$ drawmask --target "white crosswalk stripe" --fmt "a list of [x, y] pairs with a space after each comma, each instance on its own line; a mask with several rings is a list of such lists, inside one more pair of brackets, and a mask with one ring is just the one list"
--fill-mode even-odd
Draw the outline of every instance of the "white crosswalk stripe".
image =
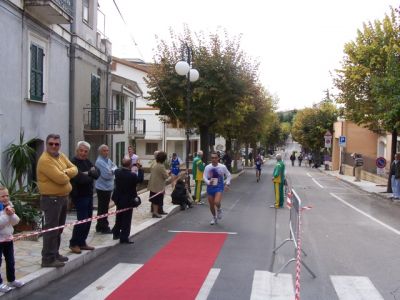
[[330, 276], [332, 282], [338, 296], [339, 300], [382, 300], [384, 299], [375, 287], [368, 277], [356, 276]]
[[280, 274], [277, 276], [273, 273], [266, 271], [261, 271], [255, 270], [254, 274], [251, 295], [250, 300], [294, 300], [294, 290], [292, 276], [291, 274]]
[[[273, 273], [266, 271], [255, 270], [254, 273], [250, 298], [252, 300], [291, 300], [295, 298], [294, 291], [293, 278], [291, 274], [280, 274], [277, 276]], [[79, 300], [83, 299], [87, 300], [104, 299], [108, 296], [138, 270], [143, 266], [140, 264], [134, 264], [120, 263], [76, 295], [71, 300]], [[358, 276], [336, 276], [329, 276], [333, 286], [339, 300], [382, 300], [384, 299], [368, 277]], [[209, 272], [195, 300], [206, 300], [210, 294], [213, 287], [220, 273], [221, 269], [213, 268]]]
[[70, 300], [83, 300], [81, 299], [90, 300], [96, 300], [105, 299], [109, 295], [133, 274], [143, 266], [140, 264], [135, 264], [119, 263], [109, 271], [87, 287], [79, 293]]
[[220, 272], [220, 269], [219, 269], [214, 268], [210, 270], [208, 275], [201, 288], [196, 298], [196, 300], [205, 300], [207, 299], [216, 280]]

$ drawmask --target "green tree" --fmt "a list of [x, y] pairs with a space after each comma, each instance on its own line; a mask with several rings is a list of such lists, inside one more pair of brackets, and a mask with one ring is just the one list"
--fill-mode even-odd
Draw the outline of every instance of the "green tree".
[[[392, 8], [390, 15], [386, 15], [383, 20], [365, 23], [362, 29], [358, 31], [356, 39], [346, 44], [344, 49], [345, 55], [342, 64], [342, 68], [336, 72], [335, 85], [339, 91], [336, 101], [345, 105], [345, 117], [350, 120], [375, 132], [390, 131], [392, 135], [391, 159], [393, 159], [396, 148], [397, 135], [400, 125], [400, 42], [400, 33], [399, 12]], [[388, 191], [391, 191], [390, 180], [388, 180]]]
[[[252, 93], [257, 82], [258, 63], [249, 59], [240, 48], [240, 38], [230, 39], [226, 33], [223, 38], [216, 34], [210, 34], [206, 37], [203, 33], [193, 34], [186, 26], [183, 36], [178, 36], [171, 29], [171, 46], [163, 40], [159, 42], [155, 58], [156, 62], [150, 71], [148, 83], [150, 90], [148, 99], [152, 101], [152, 106], [160, 108], [160, 115], [167, 115], [172, 122], [180, 122], [186, 126], [195, 127], [200, 131], [201, 147], [207, 154], [209, 133], [219, 130], [224, 134], [228, 132], [221, 126], [216, 127], [216, 123], [240, 123], [244, 118], [243, 113], [247, 113], [252, 107], [247, 103], [253, 98]], [[200, 79], [192, 85], [190, 109], [191, 122], [187, 125], [186, 110], [186, 83], [184, 79], [175, 73], [174, 66], [182, 57], [182, 41], [192, 49], [193, 57], [193, 66], [200, 71]]]
[[324, 135], [327, 130], [332, 131], [333, 129], [333, 125], [337, 118], [337, 110], [334, 104], [322, 101], [321, 103], [311, 108], [306, 108], [299, 111], [296, 115], [293, 122], [292, 131], [293, 138], [302, 145], [302, 147], [306, 150], [312, 151], [314, 153], [319, 153], [320, 149], [324, 147]]
[[295, 116], [297, 112], [297, 109], [293, 109], [295, 110], [284, 111], [282, 112], [278, 112], [279, 120], [281, 123], [285, 122], [292, 123]]

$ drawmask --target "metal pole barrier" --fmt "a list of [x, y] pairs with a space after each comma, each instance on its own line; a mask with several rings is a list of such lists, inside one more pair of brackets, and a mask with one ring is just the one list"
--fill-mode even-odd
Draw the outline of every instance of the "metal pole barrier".
[[[291, 201], [291, 205], [289, 207], [289, 238], [285, 239], [282, 243], [273, 250], [273, 253], [276, 254], [278, 249], [282, 247], [285, 243], [289, 242], [293, 242], [294, 250], [294, 256], [285, 263], [275, 274], [276, 277], [282, 270], [292, 262], [294, 262], [300, 257], [297, 252], [300, 251], [305, 256], [307, 256], [306, 252], [302, 249], [299, 249], [298, 244], [299, 239], [300, 241], [300, 236], [301, 212], [303, 208], [301, 203], [301, 199], [295, 191], [295, 190], [291, 189], [291, 196], [287, 195]], [[306, 264], [301, 260], [300, 262], [306, 269], [310, 273], [313, 278], [316, 278], [316, 276]]]

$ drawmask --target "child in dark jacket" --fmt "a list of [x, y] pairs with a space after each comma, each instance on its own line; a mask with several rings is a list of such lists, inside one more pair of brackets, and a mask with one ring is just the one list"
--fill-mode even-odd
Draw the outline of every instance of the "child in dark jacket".
[[188, 207], [191, 208], [192, 206], [191, 202], [188, 199], [187, 191], [184, 183], [183, 180], [179, 179], [176, 182], [175, 187], [171, 195], [172, 199], [172, 203], [176, 205], [180, 205], [181, 206], [181, 210], [185, 210], [187, 206]]

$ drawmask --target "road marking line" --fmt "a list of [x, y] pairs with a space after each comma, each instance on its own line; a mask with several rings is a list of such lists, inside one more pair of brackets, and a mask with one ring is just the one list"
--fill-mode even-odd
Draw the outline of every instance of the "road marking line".
[[87, 299], [89, 300], [104, 299], [110, 294], [133, 274], [143, 266], [142, 264], [137, 264], [119, 263], [114, 267], [87, 287], [72, 298], [70, 299], [73, 300]]
[[187, 231], [181, 230], [183, 231], [175, 230], [168, 230], [168, 232], [179, 233], [198, 233], [215, 234], [222, 234], [235, 235], [238, 233], [236, 232], [224, 232], [208, 231]]
[[216, 268], [212, 268], [209, 272], [207, 277], [202, 286], [195, 300], [207, 300], [208, 297], [214, 284], [217, 279], [220, 272], [220, 269]]
[[335, 192], [335, 194], [340, 195], [350, 195], [365, 196], [371, 196], [371, 194], [366, 193], [364, 194], [356, 192]]
[[242, 198], [238, 198], [229, 208], [228, 211], [231, 211], [237, 204], [241, 199]]
[[339, 189], [340, 190], [347, 189], [347, 187], [343, 187], [331, 186], [324, 186], [325, 188], [330, 189]]
[[324, 188], [322, 185], [313, 178], [312, 179], [316, 185], [317, 184], [320, 188]]
[[307, 172], [307, 174], [306, 172], [307, 176], [312, 178], [312, 175], [311, 174]]
[[330, 276], [331, 280], [333, 284], [339, 299], [342, 300], [382, 300], [384, 299], [375, 287], [368, 277], [356, 276]]
[[290, 300], [294, 299], [294, 292], [292, 276], [291, 274], [279, 274], [276, 277], [273, 273], [266, 271], [258, 271], [257, 269], [254, 273], [251, 295], [250, 300]]
[[386, 228], [394, 233], [398, 235], [400, 235], [400, 231], [383, 222], [372, 216], [354, 206], [333, 193], [330, 193], [330, 195], [356, 211], [372, 220]]

